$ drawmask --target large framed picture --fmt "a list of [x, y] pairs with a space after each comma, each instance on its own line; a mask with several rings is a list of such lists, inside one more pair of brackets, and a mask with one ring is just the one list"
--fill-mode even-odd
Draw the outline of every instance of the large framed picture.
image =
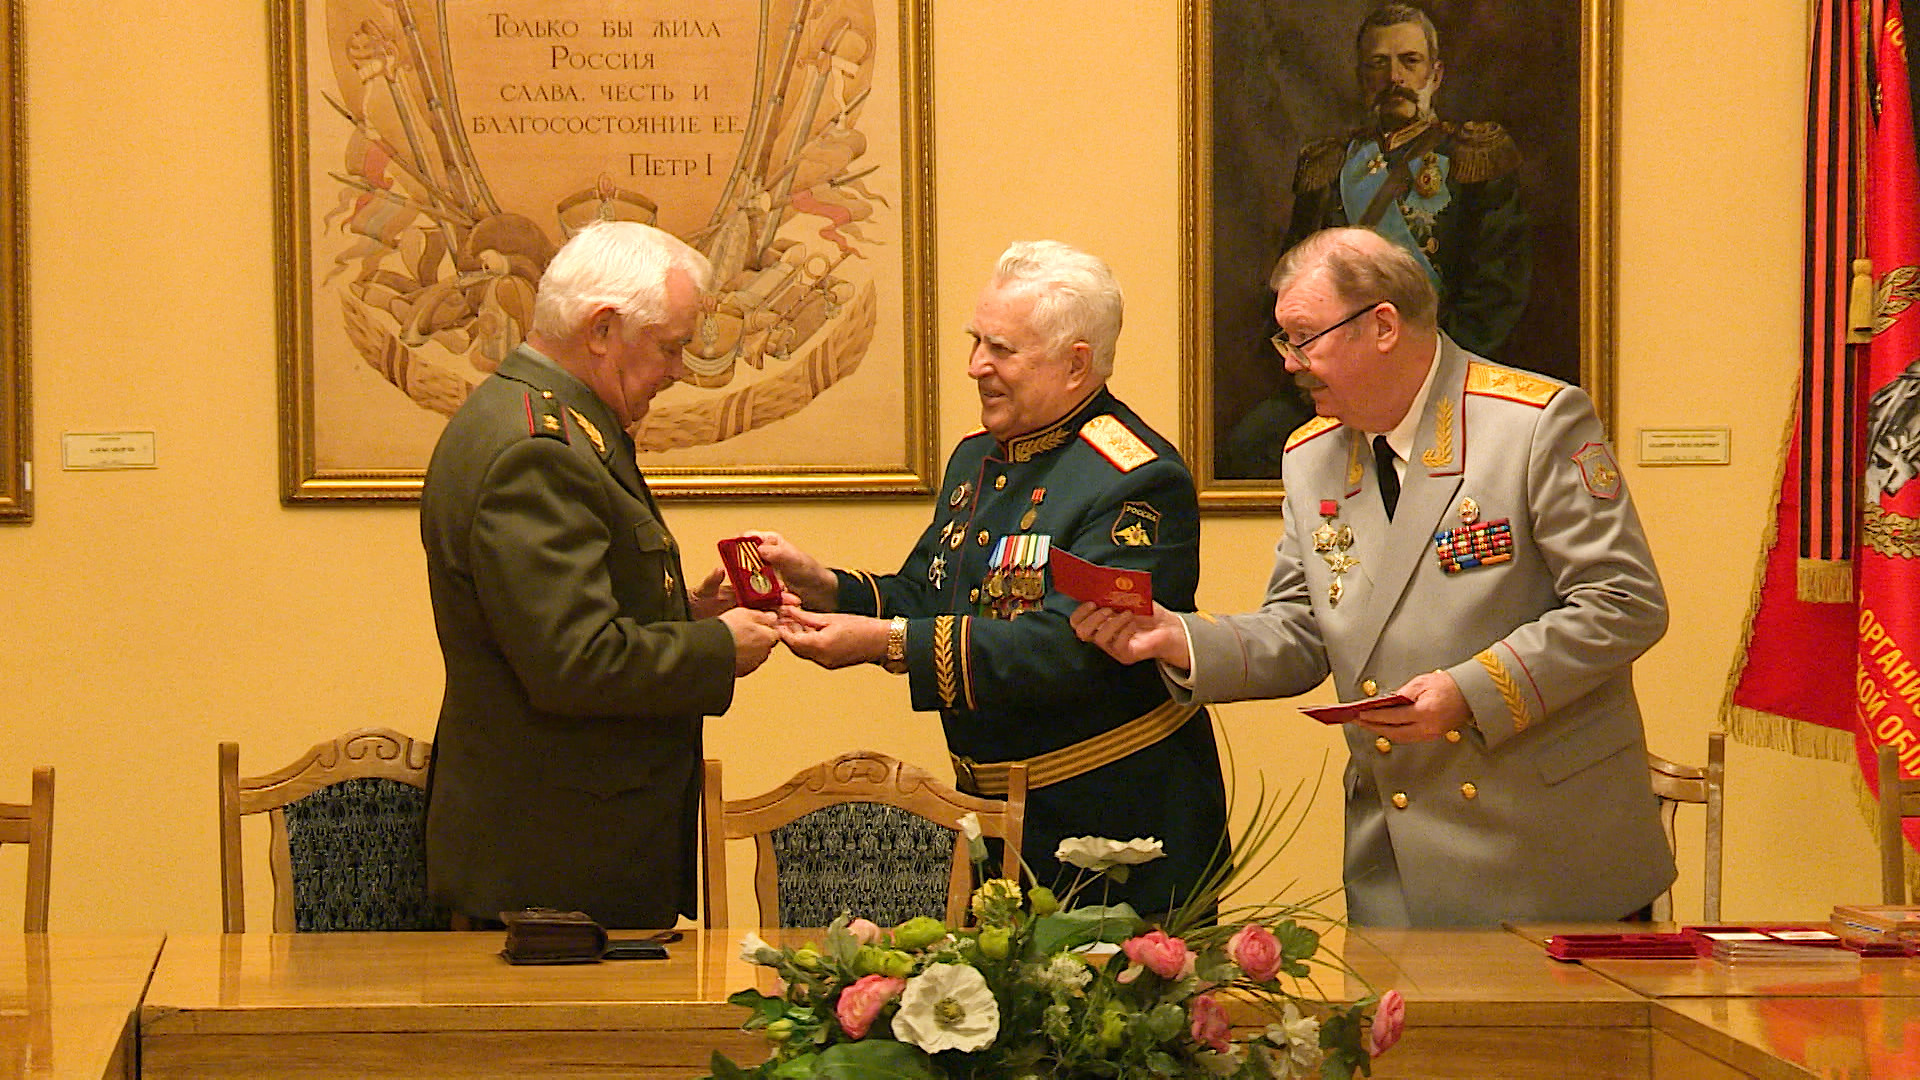
[[1314, 414], [1272, 347], [1274, 295], [1266, 282], [1280, 254], [1308, 232], [1332, 225], [1365, 225], [1405, 245], [1424, 265], [1441, 293], [1440, 325], [1461, 345], [1488, 358], [1582, 385], [1611, 427], [1612, 317], [1610, 236], [1612, 0], [1422, 0], [1418, 3], [1342, 0], [1280, 5], [1266, 0], [1186, 0], [1184, 34], [1183, 185], [1188, 209], [1184, 242], [1184, 438], [1204, 509], [1266, 512], [1282, 505], [1281, 453], [1287, 434]]
[[716, 278], [680, 382], [659, 394], [632, 434], [651, 486], [662, 496], [924, 494], [934, 482], [929, 0], [458, 0], [270, 0], [277, 172], [283, 499], [287, 501], [417, 499], [426, 463], [447, 418], [527, 332], [538, 276], [560, 243], [597, 219], [643, 220], [681, 236], [713, 261]]
[[0, 20], [4, 21], [4, 47], [0, 47], [0, 522], [28, 522], [32, 518], [31, 426], [27, 315], [27, 255], [24, 57], [21, 0], [0, 0]]

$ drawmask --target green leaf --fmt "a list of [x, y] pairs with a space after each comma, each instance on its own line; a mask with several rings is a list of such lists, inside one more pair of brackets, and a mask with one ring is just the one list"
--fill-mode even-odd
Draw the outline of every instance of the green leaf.
[[1096, 942], [1120, 943], [1135, 935], [1144, 924], [1132, 908], [1125, 903], [1112, 906], [1085, 906], [1062, 911], [1034, 920], [1026, 951], [1028, 958], [1039, 959], [1080, 945]]
[[821, 1052], [815, 1077], [819, 1080], [939, 1080], [929, 1056], [915, 1046], [892, 1040], [871, 1038], [861, 1041], [837, 1044]]
[[746, 1070], [734, 1063], [720, 1052], [716, 1050], [711, 1053], [709, 1066], [711, 1076], [710, 1080], [749, 1080], [759, 1072], [759, 1070]]
[[771, 1070], [770, 1076], [779, 1080], [806, 1080], [810, 1077], [814, 1076], [820, 1054], [812, 1053], [804, 1053], [780, 1063]]

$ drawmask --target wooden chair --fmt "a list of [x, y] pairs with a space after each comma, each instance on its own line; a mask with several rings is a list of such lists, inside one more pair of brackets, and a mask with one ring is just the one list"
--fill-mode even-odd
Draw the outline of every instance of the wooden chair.
[[[1720, 922], [1723, 854], [1723, 792], [1725, 761], [1725, 733], [1712, 731], [1709, 735], [1707, 764], [1703, 767], [1680, 765], [1648, 752], [1648, 759], [1653, 789], [1659, 800], [1661, 818], [1671, 846], [1677, 841], [1677, 808], [1683, 803], [1702, 805], [1705, 809], [1703, 922], [1710, 924]], [[1673, 897], [1669, 890], [1653, 902], [1654, 921], [1673, 921]]]
[[31, 802], [23, 804], [0, 803], [0, 844], [26, 844], [27, 858], [24, 933], [43, 933], [47, 931], [50, 899], [50, 860], [53, 819], [54, 771], [49, 765], [32, 769]]
[[1902, 779], [1899, 774], [1900, 765], [1897, 747], [1881, 743], [1876, 749], [1878, 786], [1878, 839], [1881, 857], [1882, 903], [1902, 906], [1908, 903], [1906, 860], [1906, 842], [1903, 835], [1903, 818], [1920, 816], [1920, 779]]
[[1008, 798], [1004, 801], [965, 795], [920, 768], [875, 751], [855, 751], [806, 768], [775, 790], [747, 798], [723, 799], [721, 763], [706, 759], [703, 792], [703, 904], [708, 927], [728, 927], [725, 840], [753, 839], [756, 852], [754, 884], [759, 915], [754, 925], [825, 926], [844, 909], [886, 925], [916, 914], [944, 914], [949, 926], [962, 925], [974, 887], [969, 846], [957, 823], [969, 811], [977, 816], [983, 836], [1002, 840], [1001, 876], [1020, 881], [1019, 849], [1027, 790], [1026, 767], [1010, 769]]
[[238, 743], [219, 743], [219, 792], [223, 929], [230, 934], [245, 931], [241, 820], [246, 815], [268, 813], [270, 833], [268, 861], [274, 886], [273, 931], [447, 929], [450, 919], [427, 900], [423, 848], [426, 779], [433, 745], [383, 727], [365, 727], [317, 744], [294, 762], [269, 774], [240, 777]]

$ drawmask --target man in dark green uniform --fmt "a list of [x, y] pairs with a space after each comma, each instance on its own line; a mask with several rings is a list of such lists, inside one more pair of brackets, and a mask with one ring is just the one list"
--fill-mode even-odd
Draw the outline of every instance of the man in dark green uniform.
[[1066, 884], [1073, 872], [1053, 859], [1060, 840], [1075, 836], [1161, 839], [1167, 857], [1135, 867], [1129, 880], [1108, 894], [1146, 913], [1164, 912], [1186, 900], [1210, 860], [1225, 854], [1225, 796], [1208, 714], [1174, 706], [1150, 665], [1124, 666], [1076, 639], [1066, 619], [1077, 603], [1052, 590], [1046, 554], [1056, 547], [1103, 566], [1149, 571], [1154, 598], [1191, 600], [1198, 580], [1199, 519], [1194, 484], [1176, 449], [1106, 390], [1122, 316], [1122, 293], [1103, 261], [1059, 243], [1016, 242], [1002, 257], [972, 316], [969, 373], [978, 385], [984, 430], [963, 440], [949, 459], [932, 520], [897, 573], [883, 576], [829, 569], [776, 533], [760, 533], [763, 554], [808, 608], [780, 631], [790, 650], [830, 668], [873, 661], [908, 676], [913, 708], [940, 711], [960, 786], [991, 796], [1005, 794], [1006, 762], [1026, 761], [1031, 781], [1022, 854], [1042, 885]]
[[445, 429], [428, 467], [420, 510], [432, 601], [447, 677], [430, 778], [426, 848], [430, 891], [457, 914], [484, 921], [529, 905], [582, 911], [611, 927], [667, 927], [696, 912], [696, 838], [703, 717], [726, 711], [736, 678], [757, 669], [777, 642], [771, 614], [723, 606], [718, 571], [690, 594], [673, 539], [636, 464], [628, 429], [644, 416], [655, 393], [682, 375], [681, 351], [694, 332], [709, 271], [706, 260], [668, 233], [622, 221], [589, 227], [563, 246], [545, 270], [536, 296], [533, 332], [469, 398]]

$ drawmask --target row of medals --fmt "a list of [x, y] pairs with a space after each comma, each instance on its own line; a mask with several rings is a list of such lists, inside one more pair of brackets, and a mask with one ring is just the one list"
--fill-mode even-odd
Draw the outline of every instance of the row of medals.
[[[1050, 547], [1050, 536], [1002, 536], [989, 557], [990, 568], [983, 581], [983, 613], [999, 618], [1009, 618], [1039, 606], [1047, 591], [1044, 572]], [[967, 526], [957, 517], [943, 524], [939, 539], [948, 549], [957, 551], [966, 539]], [[1045, 487], [1036, 487], [1030, 494], [1031, 504], [1020, 518], [1019, 527], [1022, 531], [1032, 528], [1037, 519], [1039, 506], [1046, 494]], [[935, 589], [944, 587], [947, 567], [945, 552], [936, 552], [928, 567], [928, 579]], [[970, 482], [962, 482], [949, 495], [949, 508], [958, 511], [973, 490]], [[984, 547], [986, 537], [984, 531], [979, 538]], [[1002, 476], [996, 483], [1005, 484]]]

